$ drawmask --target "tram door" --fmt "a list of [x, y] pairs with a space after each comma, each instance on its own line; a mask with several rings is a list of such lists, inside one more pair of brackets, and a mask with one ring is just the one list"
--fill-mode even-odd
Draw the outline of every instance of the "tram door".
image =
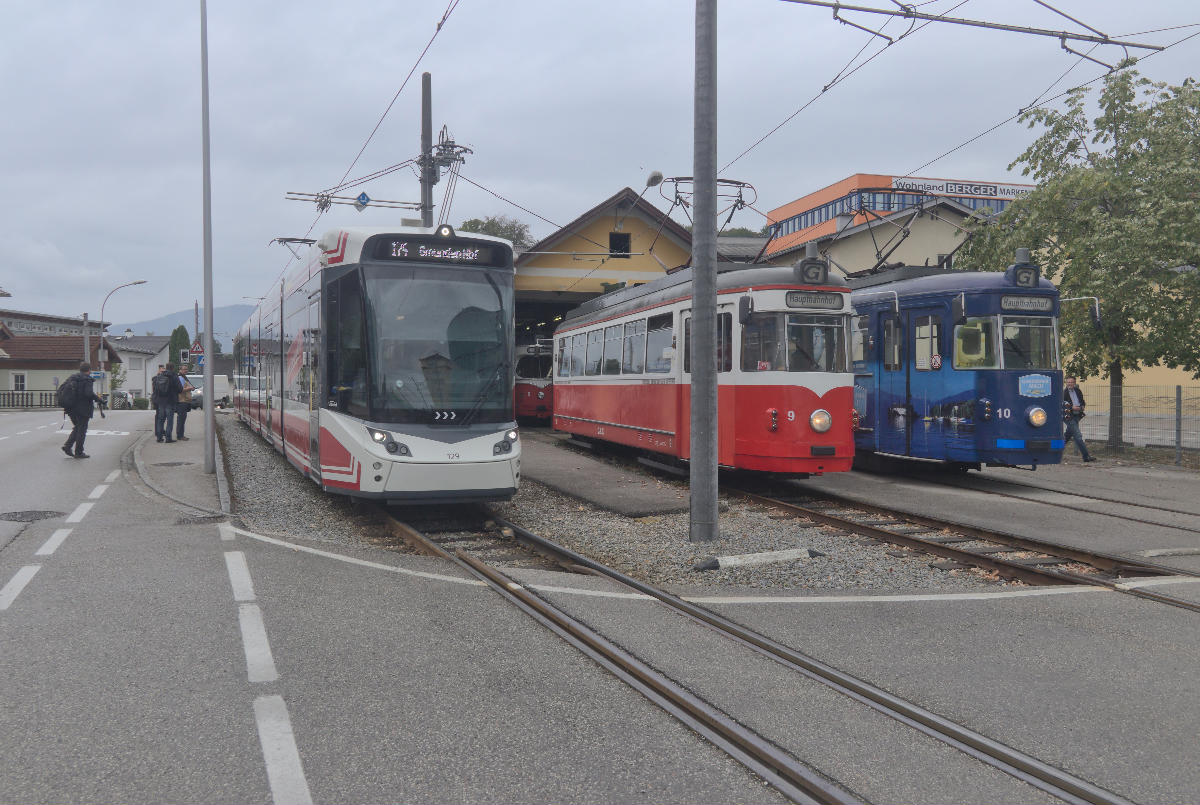
[[910, 346], [907, 364], [908, 388], [908, 450], [913, 455], [930, 458], [945, 458], [946, 449], [944, 424], [948, 419], [942, 368], [944, 354], [942, 316], [938, 309], [914, 309], [906, 311], [907, 323], [907, 342]]
[[909, 405], [907, 367], [903, 320], [903, 314], [892, 311], [885, 311], [879, 317], [878, 343], [880, 348], [877, 394], [879, 428], [877, 434], [877, 449], [881, 452], [902, 455], [908, 455], [910, 418], [911, 410]]
[[[721, 304], [717, 310], [716, 359], [718, 378], [718, 463], [728, 465], [734, 464], [735, 438], [735, 426], [738, 402], [735, 393], [735, 387], [729, 384], [733, 361], [733, 346], [732, 333], [733, 305]], [[682, 383], [690, 387], [692, 366], [692, 314], [688, 311], [683, 314], [684, 342], [684, 361]], [[680, 411], [681, 420], [690, 417], [690, 408]]]

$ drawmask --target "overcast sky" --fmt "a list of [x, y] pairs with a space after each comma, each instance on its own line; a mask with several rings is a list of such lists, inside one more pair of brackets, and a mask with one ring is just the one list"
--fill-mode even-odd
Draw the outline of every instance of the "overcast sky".
[[[683, 0], [459, 2], [353, 168], [352, 163], [417, 61], [451, 0], [208, 1], [215, 306], [243, 303], [270, 288], [291, 256], [273, 237], [314, 235], [339, 225], [387, 225], [413, 213], [336, 206], [318, 220], [314, 205], [283, 199], [287, 191], [315, 192], [409, 159], [419, 152], [421, 71], [432, 72], [434, 130], [447, 126], [457, 142], [472, 148], [462, 175], [537, 215], [524, 212], [462, 180], [456, 186], [449, 222], [499, 213], [526, 221], [541, 238], [627, 185], [640, 192], [651, 169], [672, 177], [692, 174], [694, 4]], [[203, 302], [199, 2], [0, 0], [0, 287], [13, 294], [0, 308], [97, 318], [106, 293], [127, 281], [149, 280], [111, 295], [104, 312], [110, 322], [142, 321]], [[1063, 52], [1057, 39], [934, 23], [898, 42], [821, 97], [721, 174], [754, 185], [762, 212], [856, 172], [1023, 182], [1006, 168], [1035, 134], [1015, 122], [926, 165], [1036, 100], [1103, 75], [1104, 68]], [[719, 164], [723, 167], [811, 100], [865, 47], [860, 62], [886, 42], [835, 20], [828, 9], [771, 0], [725, 0], [719, 7]], [[1115, 38], [1165, 45], [1197, 35], [1139, 64], [1143, 76], [1175, 84], [1200, 71], [1200, 27], [1158, 30], [1200, 23], [1195, 0], [1054, 0], [1053, 7]], [[923, 12], [1056, 30], [1085, 30], [1032, 0], [937, 0], [919, 5]], [[354, 190], [379, 199], [419, 201], [416, 175], [402, 170]], [[846, 18], [896, 37], [909, 27], [904, 20], [843, 12]], [[763, 216], [744, 209], [730, 225], [760, 228]], [[1122, 58], [1121, 49], [1105, 45], [1091, 55], [1110, 64]], [[654, 189], [646, 196], [665, 210], [670, 205]], [[860, 5], [895, 8], [893, 2], [863, 0]]]

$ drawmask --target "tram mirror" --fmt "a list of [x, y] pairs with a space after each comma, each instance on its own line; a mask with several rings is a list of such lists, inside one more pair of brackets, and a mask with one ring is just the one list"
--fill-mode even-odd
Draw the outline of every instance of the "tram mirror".
[[744, 325], [749, 322], [753, 311], [753, 298], [747, 295], [740, 298], [738, 311], [739, 315], [739, 322]]
[[965, 297], [961, 294], [953, 299], [951, 307], [951, 315], [952, 319], [955, 324], [961, 324], [966, 321], [965, 306]]

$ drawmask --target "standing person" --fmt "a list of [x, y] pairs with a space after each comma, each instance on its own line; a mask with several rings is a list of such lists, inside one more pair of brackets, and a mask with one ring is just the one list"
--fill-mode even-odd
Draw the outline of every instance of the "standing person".
[[195, 388], [182, 370], [178, 374], [178, 381], [180, 385], [180, 391], [177, 398], [176, 409], [176, 440], [189, 440], [184, 434], [186, 418], [191, 407], [192, 393]]
[[1073, 440], [1084, 462], [1092, 462], [1096, 460], [1090, 456], [1080, 430], [1079, 422], [1085, 415], [1086, 402], [1081, 390], [1077, 386], [1077, 379], [1073, 376], [1066, 376], [1064, 380], [1064, 419], [1066, 435]]
[[79, 459], [91, 457], [84, 450], [84, 444], [90, 419], [93, 414], [93, 405], [97, 402], [100, 406], [100, 415], [104, 419], [103, 400], [94, 391], [90, 364], [81, 362], [78, 373], [67, 378], [60, 386], [58, 392], [58, 401], [72, 421], [73, 429], [65, 444], [61, 448], [67, 456]]
[[156, 409], [155, 420], [155, 435], [158, 442], [174, 442], [172, 435], [174, 424], [174, 418], [180, 387], [174, 363], [168, 362], [163, 370], [152, 379], [152, 399]]

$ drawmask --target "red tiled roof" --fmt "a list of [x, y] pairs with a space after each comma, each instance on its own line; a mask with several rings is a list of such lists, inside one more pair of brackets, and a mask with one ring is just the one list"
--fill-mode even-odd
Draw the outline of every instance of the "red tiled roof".
[[[61, 363], [65, 365], [82, 363], [83, 345], [83, 336], [64, 335], [62, 336], [14, 336], [4, 340], [3, 352], [7, 353], [8, 358], [0, 358], [0, 366], [16, 363]], [[94, 366], [98, 364], [99, 338], [89, 338], [90, 355], [89, 362]], [[110, 362], [119, 363], [120, 359], [110, 343], [106, 341]]]

